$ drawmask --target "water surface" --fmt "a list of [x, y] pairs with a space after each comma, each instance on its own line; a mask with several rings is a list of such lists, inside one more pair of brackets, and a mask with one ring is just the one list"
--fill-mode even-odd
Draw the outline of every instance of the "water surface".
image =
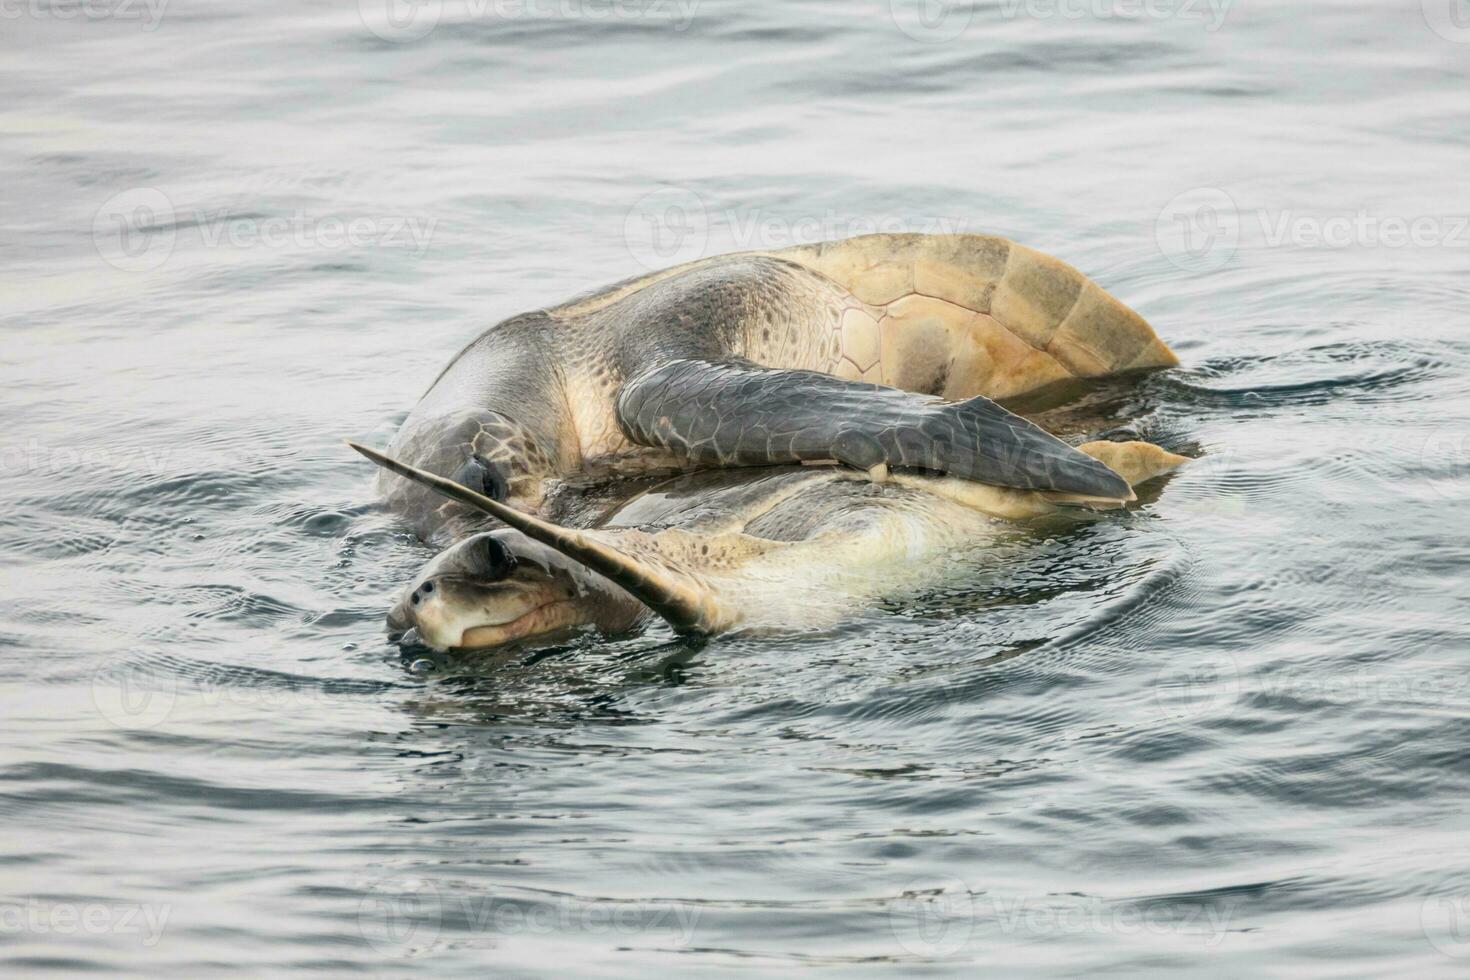
[[[36, 3], [7, 7], [0, 22], [0, 307], [4, 485], [0, 611], [0, 970], [8, 975], [105, 970], [179, 977], [306, 968], [334, 975], [880, 973], [1462, 975], [1470, 958], [1467, 653], [1470, 552], [1470, 236], [1465, 188], [1470, 34], [1438, 0], [1161, 4], [914, 3], [428, 3], [396, 10], [344, 3]], [[457, 347], [499, 318], [680, 259], [877, 229], [1002, 233], [1070, 260], [1151, 318], [1185, 365], [1135, 384], [1101, 386], [1050, 420], [1070, 435], [1135, 435], [1202, 458], [1124, 515], [1007, 536], [960, 585], [825, 633], [679, 647], [662, 634], [419, 672], [381, 634], [389, 596], [426, 554], [374, 500], [369, 471], [339, 439], [383, 443]]]

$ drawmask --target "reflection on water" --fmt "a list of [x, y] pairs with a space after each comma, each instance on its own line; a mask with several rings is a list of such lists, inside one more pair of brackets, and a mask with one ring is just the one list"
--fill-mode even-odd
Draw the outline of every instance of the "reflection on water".
[[[13, 975], [101, 968], [190, 976], [230, 969], [409, 973], [865, 970], [1031, 973], [1303, 970], [1457, 976], [1469, 956], [1470, 868], [1464, 857], [1467, 595], [1470, 434], [1464, 88], [1470, 33], [1439, 0], [1249, 4], [817, 3], [169, 3], [15, 4], [1, 19], [0, 185], [6, 494], [0, 812], [0, 966]], [[1126, 514], [1011, 533], [973, 556], [962, 586], [879, 609], [836, 631], [683, 645], [664, 632], [451, 663], [388, 645], [380, 627], [389, 596], [426, 554], [373, 499], [370, 475], [339, 438], [382, 444], [457, 346], [500, 317], [698, 254], [894, 229], [1004, 233], [1073, 261], [1152, 319], [1186, 364], [1143, 380], [1079, 386], [1023, 406], [1063, 434], [1141, 437], [1202, 458]]]

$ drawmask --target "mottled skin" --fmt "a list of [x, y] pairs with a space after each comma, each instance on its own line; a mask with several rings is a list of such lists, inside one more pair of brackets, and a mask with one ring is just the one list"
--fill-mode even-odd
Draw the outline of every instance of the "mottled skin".
[[[474, 487], [527, 512], [542, 513], [559, 482], [696, 468], [831, 459], [879, 473], [887, 466], [913, 468], [1014, 487], [1052, 489], [1126, 500], [1129, 490], [1113, 473], [986, 400], [1017, 395], [1060, 380], [1172, 364], [1173, 356], [1142, 319], [1068, 265], [1005, 240], [983, 236], [879, 235], [787, 250], [716, 257], [616, 285], [555, 308], [516, 316], [493, 327], [461, 352], [425, 395], [390, 446], [390, 456]], [[397, 477], [384, 475], [383, 493], [425, 539], [446, 543], [493, 521]]]
[[[1021, 488], [1086, 487], [1101, 495], [1126, 495], [1126, 484], [1092, 480], [1094, 462], [983, 396], [955, 404], [872, 383], [848, 381], [822, 373], [772, 372], [740, 360], [700, 361], [680, 359], [654, 368], [623, 387], [616, 406], [625, 433], [636, 443], [668, 449], [680, 457], [711, 466], [755, 465], [834, 460], [864, 470], [882, 466], [946, 473], [988, 483]], [[758, 404], [766, 411], [750, 414], [737, 410], [744, 404]]]
[[[697, 598], [702, 611], [697, 631], [802, 629], [829, 625], [878, 599], [891, 600], [941, 583], [957, 568], [944, 557], [968, 551], [1002, 527], [996, 519], [1018, 520], [1045, 516], [1064, 504], [1066, 494], [994, 487], [955, 478], [900, 474], [880, 485], [851, 470], [831, 466], [709, 471], [667, 480], [639, 493], [624, 485], [627, 496], [601, 501], [568, 516], [589, 537]], [[388, 619], [393, 630], [414, 629], [422, 642], [439, 649], [488, 648], [519, 641], [544, 640], [585, 626], [616, 634], [640, 628], [655, 618], [646, 603], [573, 559], [511, 529], [472, 534], [436, 558], [409, 585]], [[1147, 443], [1103, 443], [1082, 447], [1133, 485], [1166, 473], [1186, 460]]]

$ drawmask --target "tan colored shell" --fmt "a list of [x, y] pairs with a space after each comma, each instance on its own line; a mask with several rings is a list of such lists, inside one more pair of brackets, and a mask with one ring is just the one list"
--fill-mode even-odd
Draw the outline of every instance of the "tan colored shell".
[[955, 399], [981, 395], [999, 399], [1018, 396], [1057, 381], [1175, 365], [1179, 361], [1142, 317], [1064, 261], [1003, 238], [979, 235], [877, 234], [780, 250], [712, 257], [632, 279], [548, 310], [549, 315], [566, 319], [587, 315], [675, 273], [742, 255], [766, 255], [802, 265], [837, 283], [863, 307], [848, 310], [837, 327], [836, 361], [822, 367], [837, 375]]
[[[767, 253], [806, 266], [838, 282], [861, 301], [882, 311], [876, 323], [877, 342], [882, 351], [883, 383], [911, 390], [926, 390], [924, 380], [943, 373], [945, 380], [938, 393], [953, 399], [982, 393], [995, 398], [1011, 397], [1069, 377], [1096, 377], [1125, 371], [1176, 365], [1178, 359], [1139, 315], [1064, 261], [1002, 238], [976, 235], [878, 234]], [[843, 347], [872, 345], [852, 336], [844, 324]], [[859, 365], [868, 381], [872, 365]]]

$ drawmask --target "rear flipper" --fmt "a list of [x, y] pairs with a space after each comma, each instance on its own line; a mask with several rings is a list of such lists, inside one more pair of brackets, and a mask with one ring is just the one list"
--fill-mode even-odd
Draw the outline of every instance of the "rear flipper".
[[[1095, 441], [1078, 446], [1079, 451], [1088, 455], [1105, 464], [1132, 486], [1136, 486], [1172, 472], [1189, 462], [1190, 458], [1170, 452], [1154, 444], [1142, 441], [1117, 442], [1107, 441]], [[1066, 502], [1066, 494], [1046, 494], [1046, 498], [1059, 503]]]
[[[1078, 446], [1078, 450], [1105, 464], [1133, 487], [1172, 472], [1189, 461], [1188, 457], [1177, 455], [1151, 443], [1140, 441], [1121, 442], [1095, 441]], [[1049, 491], [1035, 494], [1041, 506], [1047, 509], [1080, 507], [1092, 509], [1111, 509], [1123, 506], [1120, 501], [1098, 498], [1083, 494]]]
[[[991, 486], [950, 478], [935, 479], [900, 473], [896, 478], [897, 482], [933, 493], [977, 511], [1007, 520], [1024, 520], [1055, 513], [1064, 508], [1112, 509], [1124, 506], [1124, 500], [1069, 492], [1047, 491], [1027, 491]], [[1172, 472], [1191, 460], [1149, 443], [1096, 441], [1082, 445], [1079, 451], [1105, 464], [1132, 487]]]
[[833, 459], [864, 470], [884, 465], [943, 474], [992, 485], [1035, 490], [1051, 490], [1125, 502], [1135, 497], [1128, 483], [1108, 466], [982, 397], [954, 403], [874, 384], [849, 381], [813, 371], [767, 369], [742, 359], [675, 360], [626, 381], [617, 398], [617, 417], [624, 435], [634, 443], [666, 449], [706, 465], [757, 465]]

